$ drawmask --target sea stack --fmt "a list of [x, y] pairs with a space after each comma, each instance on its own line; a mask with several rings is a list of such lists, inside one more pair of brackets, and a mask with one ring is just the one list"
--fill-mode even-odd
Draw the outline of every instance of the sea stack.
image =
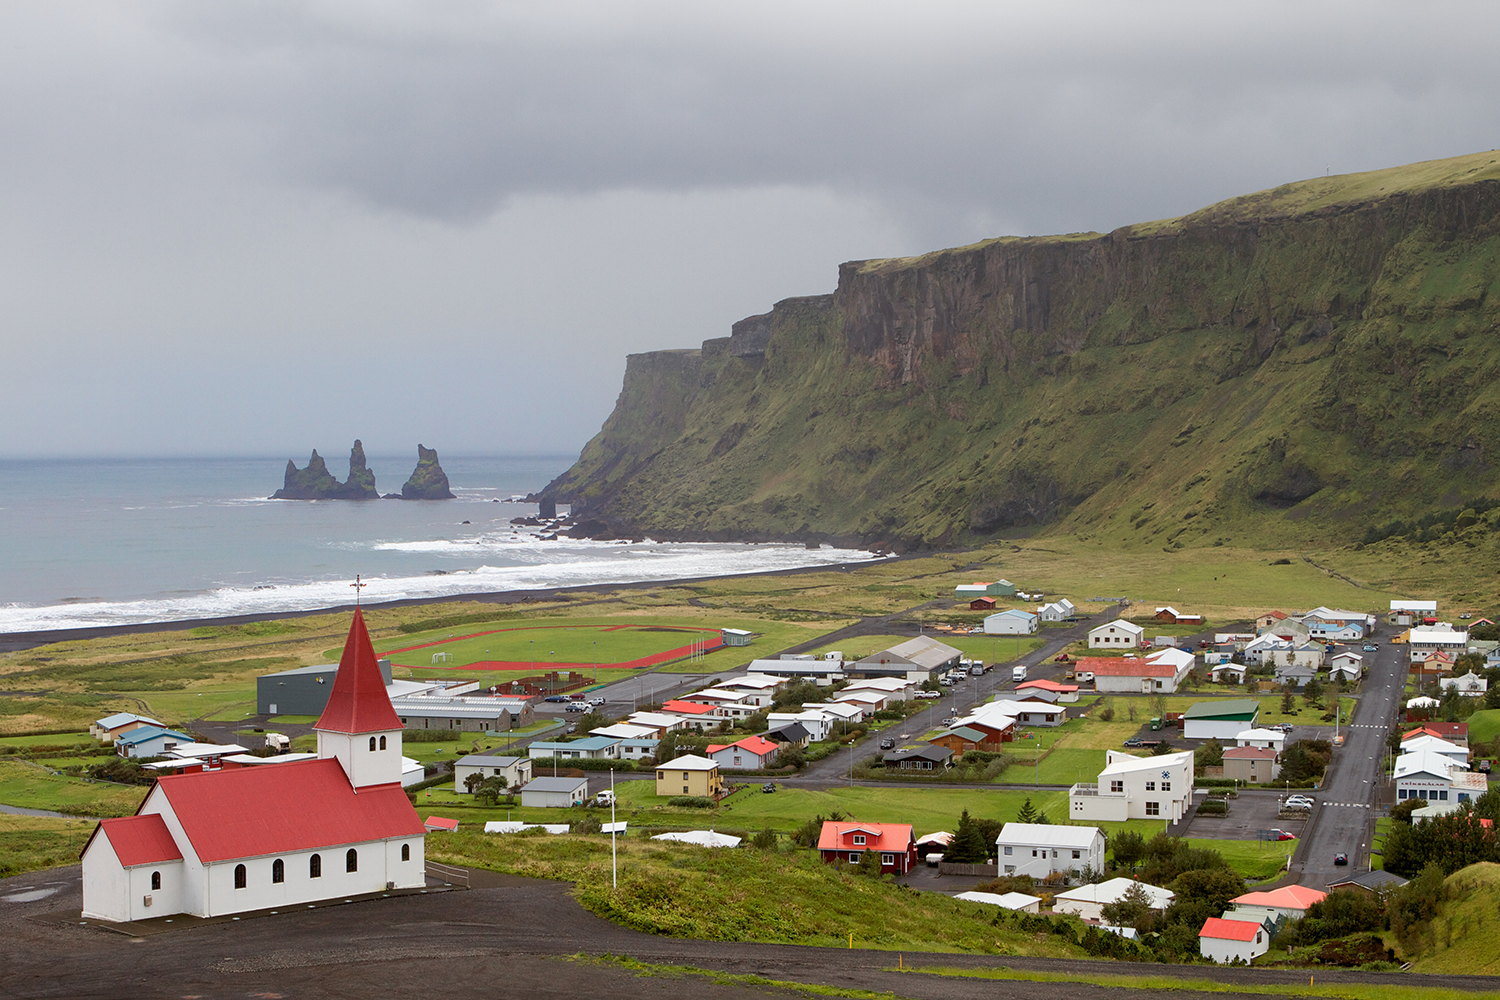
[[398, 498], [412, 500], [437, 500], [454, 498], [448, 479], [439, 463], [437, 452], [418, 444], [418, 463], [409, 479], [403, 486]]
[[361, 441], [356, 439], [350, 453], [350, 468], [348, 480], [342, 484], [328, 471], [325, 460], [313, 449], [307, 468], [298, 470], [293, 461], [289, 459], [284, 478], [284, 487], [272, 495], [271, 499], [350, 499], [359, 500], [379, 498], [373, 473], [368, 469]]

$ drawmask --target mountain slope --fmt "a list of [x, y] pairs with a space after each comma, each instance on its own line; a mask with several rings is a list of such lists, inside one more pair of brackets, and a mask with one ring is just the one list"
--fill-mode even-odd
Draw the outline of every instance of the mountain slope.
[[1493, 493], [1500, 396], [1500, 153], [1486, 153], [1382, 171], [1301, 182], [1220, 203], [1187, 216], [1096, 234], [1000, 239], [914, 258], [846, 263], [833, 295], [786, 300], [697, 349], [631, 355], [617, 407], [573, 467], [543, 491], [608, 531], [682, 538], [844, 540], [906, 547], [951, 544], [1036, 528], [1178, 546], [1258, 538], [1285, 542], [1335, 532], [1357, 540], [1371, 518], [1411, 514]]

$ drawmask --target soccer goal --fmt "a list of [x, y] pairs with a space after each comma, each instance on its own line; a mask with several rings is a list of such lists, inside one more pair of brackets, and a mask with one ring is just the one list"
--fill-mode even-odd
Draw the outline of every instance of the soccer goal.
[[452, 662], [452, 654], [447, 652], [437, 652], [437, 653], [432, 654], [431, 664], [436, 664], [440, 662]]

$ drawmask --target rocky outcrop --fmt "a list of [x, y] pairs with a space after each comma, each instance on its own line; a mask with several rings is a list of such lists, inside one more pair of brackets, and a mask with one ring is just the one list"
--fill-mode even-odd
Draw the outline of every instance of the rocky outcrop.
[[1098, 233], [998, 239], [912, 258], [844, 263], [834, 294], [785, 300], [696, 349], [631, 355], [616, 408], [575, 464], [539, 495], [566, 504], [588, 530], [684, 539], [852, 540], [903, 548], [967, 543], [1007, 531], [1057, 531], [1178, 546], [1290, 532], [1321, 538], [1380, 508], [1405, 517], [1428, 505], [1500, 492], [1500, 473], [1483, 449], [1500, 435], [1500, 413], [1489, 400], [1500, 373], [1500, 177], [1500, 154], [1485, 153], [1406, 168], [1300, 182], [1225, 202], [1184, 217]]
[[454, 498], [448, 479], [439, 462], [437, 452], [418, 444], [418, 463], [411, 476], [403, 486], [400, 494], [388, 495], [394, 498], [413, 500], [438, 500]]
[[341, 484], [328, 470], [325, 461], [314, 448], [306, 468], [298, 469], [290, 459], [286, 468], [283, 487], [272, 495], [271, 499], [295, 499], [299, 500], [336, 499], [363, 500], [379, 498], [373, 473], [368, 468], [361, 441], [356, 439], [350, 452], [350, 469], [348, 479]]

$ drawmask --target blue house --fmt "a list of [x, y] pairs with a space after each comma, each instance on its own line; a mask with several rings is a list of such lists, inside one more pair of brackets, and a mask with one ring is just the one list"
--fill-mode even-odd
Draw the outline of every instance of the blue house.
[[116, 744], [117, 752], [123, 757], [150, 757], [159, 756], [180, 744], [194, 743], [193, 737], [173, 730], [152, 726], [146, 726], [126, 733], [119, 737]]

